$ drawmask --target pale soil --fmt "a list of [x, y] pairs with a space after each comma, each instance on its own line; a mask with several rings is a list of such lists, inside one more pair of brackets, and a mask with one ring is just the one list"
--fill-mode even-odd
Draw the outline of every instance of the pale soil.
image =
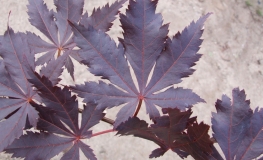
[[[164, 23], [170, 23], [170, 36], [174, 35], [177, 31], [180, 31], [193, 20], [197, 20], [202, 15], [208, 12], [215, 13], [205, 22], [204, 42], [201, 47], [200, 52], [204, 55], [195, 67], [196, 71], [193, 76], [185, 79], [179, 86], [192, 89], [204, 99], [206, 100], [207, 104], [199, 104], [194, 107], [194, 114], [198, 116], [198, 120], [211, 125], [211, 111], [215, 111], [214, 102], [224, 94], [231, 96], [231, 90], [236, 87], [246, 90], [247, 98], [251, 100], [251, 106], [253, 109], [258, 106], [263, 107], [263, 84], [263, 19], [259, 14], [259, 10], [263, 11], [263, 4], [258, 4], [258, 0], [249, 0], [253, 6], [249, 7], [246, 5], [245, 0], [196, 0], [192, 1], [178, 0], [159, 0], [158, 12], [162, 13], [164, 18]], [[158, 147], [157, 145], [142, 139], [130, 137], [117, 137], [112, 134], [105, 134], [86, 141], [93, 149], [99, 160], [142, 160], [147, 159], [152, 150]], [[8, 13], [11, 9], [10, 26], [17, 31], [37, 31], [31, 26], [27, 20], [26, 8], [27, 0], [0, 0], [1, 4], [0, 19], [0, 34], [3, 34], [6, 28]], [[91, 74], [83, 74], [85, 68], [76, 72], [76, 82], [80, 83], [87, 80], [91, 81], [95, 79]], [[89, 0], [85, 6], [90, 13], [93, 7], [97, 7], [105, 4], [109, 0]], [[118, 27], [119, 23], [117, 21], [113, 29], [109, 34], [116, 40], [122, 30]], [[165, 160], [180, 159], [177, 155], [170, 151], [159, 159]], [[102, 124], [95, 129], [95, 132], [110, 128], [108, 124]], [[2, 154], [0, 159], [10, 159], [8, 155]], [[63, 83], [73, 83], [70, 79], [61, 82]], [[147, 117], [142, 111], [139, 116]], [[50, 7], [52, 0], [47, 0]], [[109, 113], [116, 113], [116, 109]], [[66, 73], [63, 77], [68, 77]], [[112, 117], [114, 114], [108, 115]]]

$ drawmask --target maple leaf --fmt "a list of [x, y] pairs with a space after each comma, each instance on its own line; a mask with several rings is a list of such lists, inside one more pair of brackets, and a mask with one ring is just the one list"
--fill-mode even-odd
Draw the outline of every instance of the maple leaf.
[[29, 125], [36, 127], [38, 116], [37, 112], [30, 103], [34, 99], [39, 99], [38, 95], [33, 90], [30, 84], [27, 79], [28, 76], [26, 67], [24, 65], [24, 60], [26, 60], [29, 66], [34, 67], [34, 58], [33, 54], [30, 50], [26, 39], [26, 35], [22, 33], [15, 33], [9, 26], [3, 37], [1, 37], [0, 56], [3, 58], [0, 62], [0, 115], [0, 125], [1, 129], [0, 136], [0, 152], [11, 143], [12, 143], [15, 138], [19, 138], [22, 134], [27, 122], [29, 122]]
[[40, 133], [35, 133], [27, 132], [27, 135], [22, 136], [4, 150], [8, 153], [14, 153], [12, 157], [24, 157], [27, 159], [50, 159], [64, 150], [69, 149], [63, 156], [61, 159], [79, 159], [79, 150], [80, 148], [89, 159], [95, 160], [96, 158], [89, 146], [83, 143], [80, 139], [90, 138], [92, 134], [90, 128], [98, 123], [104, 115], [101, 110], [96, 109], [97, 105], [89, 103], [84, 108], [80, 128], [78, 124], [78, 101], [76, 101], [76, 96], [71, 96], [71, 93], [66, 86], [62, 89], [56, 86], [52, 86], [52, 82], [45, 77], [41, 77], [36, 73], [30, 72], [30, 81], [37, 89], [42, 99], [44, 106], [33, 102], [30, 103], [35, 107], [39, 113], [39, 121], [36, 128], [40, 130]]
[[[74, 22], [78, 22], [81, 18], [83, 23], [88, 19], [93, 19], [93, 25], [97, 25], [99, 23], [98, 29], [108, 30], [115, 16], [118, 12], [118, 10], [126, 0], [114, 3], [109, 9], [109, 5], [107, 5], [101, 9], [99, 9], [95, 12], [89, 17], [87, 15], [82, 16], [82, 13], [84, 4], [84, 0], [55, 0], [54, 3], [56, 7], [57, 13], [52, 10], [49, 11], [46, 5], [42, 0], [29, 0], [28, 10], [29, 18], [30, 23], [42, 32], [51, 42], [47, 42], [43, 40], [38, 36], [33, 33], [27, 32], [28, 40], [32, 49], [37, 53], [46, 52], [43, 56], [39, 57], [35, 64], [42, 65], [54, 59], [54, 56], [57, 52], [59, 57], [65, 51], [75, 52], [71, 50], [75, 47], [72, 37], [72, 33], [70, 25], [68, 24], [68, 20]], [[69, 53], [67, 57], [63, 63], [67, 61], [65, 66], [68, 71], [74, 80], [74, 67], [72, 61], [70, 57], [79, 60], [78, 55]], [[98, 18], [103, 18], [101, 19], [98, 22]], [[57, 68], [55, 69], [62, 70]]]
[[227, 160], [232, 160], [236, 159], [240, 160], [253, 159], [259, 157], [263, 152], [262, 140], [263, 116], [263, 110], [258, 108], [253, 113], [250, 107], [250, 101], [246, 100], [246, 96], [244, 90], [240, 90], [236, 87], [232, 92], [232, 101], [231, 103], [230, 98], [225, 95], [222, 96], [222, 100], [217, 100], [216, 105], [217, 113], [213, 113], [212, 122], [212, 128], [214, 133], [214, 137], [220, 146]]
[[[115, 105], [126, 104], [119, 112], [115, 121], [115, 127], [137, 113], [143, 101], [145, 102], [147, 111], [152, 119], [161, 115], [155, 105], [165, 108], [170, 107], [175, 107], [183, 110], [199, 102], [205, 101], [189, 89], [175, 88], [170, 86], [181, 82], [182, 78], [187, 77], [195, 71], [191, 68], [201, 56], [197, 53], [202, 42], [200, 38], [203, 32], [202, 30], [203, 24], [210, 14], [210, 13], [200, 18], [196, 23], [192, 22], [182, 33], [178, 33], [171, 39], [167, 39], [168, 25], [162, 25], [162, 18], [160, 14], [155, 14], [157, 1], [145, 0], [139, 0], [135, 1], [131, 0], [125, 15], [121, 14], [120, 19], [124, 33], [124, 39], [120, 39], [118, 47], [112, 39], [105, 33], [97, 30], [90, 26], [78, 25], [71, 23], [74, 34], [74, 41], [80, 49], [79, 54], [85, 64], [89, 67], [89, 71], [96, 76], [102, 76], [103, 79], [108, 79], [113, 85], [107, 85], [101, 81], [99, 84], [86, 82], [84, 85], [77, 85], [70, 88], [81, 97], [84, 98], [84, 102], [96, 101], [101, 109], [114, 107]], [[128, 61], [135, 73], [138, 83], [139, 89], [137, 90], [135, 83], [131, 77], [129, 65]], [[153, 76], [149, 80], [149, 75], [154, 66]], [[169, 86], [171, 87], [160, 93], [155, 93]], [[148, 78], [150, 83], [147, 85]]]
[[142, 138], [147, 139], [156, 143], [161, 147], [156, 149], [150, 154], [150, 158], [155, 158], [160, 156], [170, 149], [178, 154], [182, 158], [187, 158], [188, 154], [192, 155], [196, 159], [209, 159], [212, 152], [212, 145], [213, 143], [210, 139], [208, 132], [209, 126], [202, 123], [198, 124], [196, 122], [196, 116], [193, 123], [193, 118], [189, 118], [192, 113], [190, 109], [188, 111], [182, 112], [178, 109], [163, 109], [163, 112], [169, 114], [156, 118], [155, 121], [156, 123], [148, 127], [148, 124], [144, 120], [140, 120], [136, 117], [131, 118], [127, 121], [119, 125], [116, 129], [119, 132], [116, 134], [127, 135], [133, 135]]

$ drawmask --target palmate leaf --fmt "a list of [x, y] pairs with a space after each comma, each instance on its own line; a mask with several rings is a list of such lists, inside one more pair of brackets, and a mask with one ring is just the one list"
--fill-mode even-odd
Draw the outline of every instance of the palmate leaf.
[[[198, 124], [196, 122], [196, 117], [188, 119], [192, 113], [191, 110], [186, 111], [182, 112], [178, 109], [173, 109], [169, 108], [162, 111], [169, 114], [155, 119], [156, 123], [148, 127], [148, 125], [144, 120], [140, 120], [136, 117], [131, 118], [127, 121], [119, 125], [116, 129], [120, 135], [132, 135], [152, 141], [161, 147], [156, 149], [150, 154], [150, 158], [155, 158], [163, 155], [166, 151], [170, 149], [178, 154], [182, 158], [192, 155], [196, 159], [212, 159], [212, 153], [217, 151], [212, 148], [213, 143], [210, 139], [208, 132], [209, 126], [202, 123]], [[217, 155], [217, 158], [220, 159], [220, 156]]]
[[63, 160], [74, 159], [79, 159], [79, 149], [81, 149], [88, 158], [93, 160], [97, 159], [93, 153], [92, 149], [81, 141], [81, 139], [91, 138], [92, 132], [90, 128], [98, 123], [104, 115], [102, 110], [97, 110], [97, 105], [91, 103], [84, 107], [82, 114], [82, 119], [80, 128], [78, 124], [78, 101], [76, 101], [76, 96], [71, 96], [71, 93], [67, 87], [61, 88], [52, 85], [52, 82], [45, 77], [40, 77], [37, 73], [29, 72], [31, 78], [29, 80], [37, 89], [42, 99], [44, 106], [31, 101], [31, 104], [36, 108], [39, 113], [39, 121], [36, 128], [40, 130], [40, 133], [27, 132], [27, 135], [22, 136], [4, 150], [8, 153], [13, 153], [13, 157], [22, 157], [29, 160], [34, 159], [49, 159], [67, 149], [68, 151], [64, 153], [61, 159]]
[[[39, 37], [32, 33], [28, 33], [29, 39], [30, 44], [36, 53], [43, 52], [47, 52], [54, 55], [57, 50], [69, 50], [75, 46], [71, 39], [71, 31], [70, 27], [67, 22], [68, 18], [73, 21], [78, 22], [81, 16], [83, 8], [84, 2], [83, 0], [74, 0], [76, 1], [69, 0], [63, 1], [59, 0], [55, 0], [55, 4], [58, 12], [56, 14], [53, 10], [49, 11], [46, 5], [42, 0], [29, 0], [28, 10], [29, 18], [30, 23], [42, 32], [52, 43], [48, 43], [44, 41]], [[41, 62], [40, 61], [40, 65], [48, 61]], [[69, 8], [74, 7], [74, 10]], [[56, 22], [55, 20], [56, 17]], [[51, 60], [51, 55], [50, 58]]]
[[[49, 62], [49, 61], [54, 59], [54, 56], [57, 51], [59, 55], [64, 51], [69, 51], [73, 49], [75, 45], [72, 40], [71, 36], [72, 32], [67, 22], [67, 19], [71, 19], [73, 21], [78, 21], [82, 13], [84, 1], [82, 0], [73, 1], [71, 0], [67, 0], [66, 3], [60, 0], [56, 0], [55, 3], [58, 13], [53, 12], [53, 10], [49, 11], [43, 1], [44, 0], [30, 0], [28, 7], [28, 12], [30, 19], [29, 18], [30, 23], [38, 29], [49, 39], [51, 43], [47, 42], [43, 40], [38, 36], [33, 33], [28, 32], [27, 35], [31, 48], [36, 52], [34, 53], [47, 52], [37, 60], [36, 65], [42, 65]], [[74, 78], [73, 74], [74, 70], [72, 70], [73, 66], [67, 66], [71, 76]], [[71, 61], [69, 56], [64, 60]], [[74, 6], [74, 10], [69, 8]], [[59, 70], [61, 68], [55, 68]], [[54, 20], [56, 17], [56, 21]], [[60, 62], [63, 63], [65, 62]]]
[[[71, 24], [75, 36], [74, 41], [80, 49], [79, 54], [85, 64], [89, 67], [89, 71], [95, 75], [109, 80], [113, 85], [108, 86], [102, 82], [98, 84], [94, 83], [87, 83], [70, 88], [81, 97], [84, 98], [84, 102], [88, 102], [96, 100], [100, 108], [110, 108], [125, 103], [125, 106], [118, 112], [115, 126], [126, 120], [135, 114], [136, 106], [144, 101], [146, 105], [147, 113], [153, 118], [160, 116], [159, 112], [155, 105], [165, 108], [170, 107], [176, 107], [183, 110], [199, 102], [204, 102], [204, 100], [190, 90], [186, 90], [181, 88], [175, 88], [171, 87], [163, 92], [157, 94], [156, 92], [177, 83], [181, 82], [181, 79], [190, 75], [195, 71], [191, 68], [200, 57], [197, 53], [202, 42], [200, 38], [203, 32], [202, 29], [204, 23], [210, 14], [203, 16], [196, 22], [192, 22], [182, 33], [178, 33], [171, 39], [167, 39], [168, 25], [162, 25], [162, 19], [161, 15], [155, 13], [157, 1], [145, 0], [139, 0], [135, 1], [131, 0], [125, 16], [121, 14], [121, 21], [124, 32], [124, 39], [120, 39], [120, 43], [117, 47], [113, 40], [105, 33], [97, 30], [90, 26]], [[127, 62], [129, 62], [135, 73], [138, 83], [139, 89], [137, 89], [131, 77], [130, 70]], [[153, 67], [156, 64], [151, 78], [148, 85], [149, 74]], [[119, 87], [124, 90], [121, 90], [115, 86]], [[115, 102], [109, 104], [107, 102]]]
[[37, 111], [31, 106], [30, 102], [33, 99], [38, 99], [38, 95], [33, 90], [30, 84], [27, 79], [28, 74], [24, 63], [25, 59], [31, 67], [34, 67], [34, 57], [28, 46], [25, 34], [21, 33], [15, 33], [9, 26], [3, 37], [1, 37], [0, 56], [4, 59], [0, 61], [0, 122], [1, 131], [0, 134], [0, 152], [11, 143], [12, 143], [15, 138], [19, 138], [22, 134], [27, 122], [29, 122], [29, 126], [36, 126], [38, 119]]
[[[58, 56], [67, 51], [69, 53], [65, 61], [60, 63], [67, 62], [65, 66], [74, 80], [74, 67], [72, 61], [70, 57], [72, 57], [79, 61], [75, 54], [71, 54], [72, 50], [75, 46], [72, 37], [72, 33], [70, 25], [68, 24], [68, 20], [73, 22], [77, 22], [81, 19], [82, 23], [90, 22], [88, 23], [95, 26], [99, 25], [97, 29], [108, 30], [111, 25], [111, 22], [115, 19], [115, 15], [117, 14], [119, 9], [126, 0], [124, 0], [115, 3], [111, 6], [107, 5], [101, 9], [99, 9], [95, 12], [88, 18], [87, 14], [82, 16], [82, 13], [84, 4], [84, 0], [54, 0], [57, 12], [52, 11], [54, 10], [49, 11], [46, 5], [42, 0], [29, 0], [28, 10], [29, 18], [30, 23], [42, 32], [51, 42], [46, 42], [38, 36], [33, 33], [28, 32], [27, 34], [29, 43], [31, 48], [37, 53], [46, 52], [43, 56], [39, 57], [36, 63], [38, 65], [42, 65], [49, 62], [50, 60], [54, 60], [54, 55], [58, 52]], [[55, 69], [61, 70], [57, 68]]]
[[262, 138], [263, 132], [262, 133], [263, 125], [263, 110], [258, 108], [253, 113], [250, 107], [250, 101], [246, 100], [246, 96], [244, 90], [240, 90], [236, 87], [232, 92], [232, 103], [226, 95], [222, 95], [222, 100], [218, 100], [216, 104], [217, 113], [213, 113], [212, 122], [212, 128], [214, 133], [214, 137], [220, 146], [227, 160], [242, 160], [253, 159], [259, 157], [263, 152]]

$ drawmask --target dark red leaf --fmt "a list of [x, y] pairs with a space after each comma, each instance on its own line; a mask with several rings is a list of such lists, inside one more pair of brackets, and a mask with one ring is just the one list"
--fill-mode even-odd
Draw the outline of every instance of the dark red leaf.
[[211, 147], [213, 143], [210, 139], [210, 136], [208, 135], [208, 131], [210, 127], [202, 122], [200, 124], [196, 123], [192, 123], [194, 124], [190, 126], [188, 126], [187, 131], [188, 136], [190, 139], [192, 143], [196, 143], [196, 147], [203, 151], [203, 152], [208, 153], [212, 153], [212, 151]]
[[[166, 109], [165, 113], [168, 112], [169, 116], [163, 116], [159, 118], [155, 119], [156, 123], [157, 124], [151, 125], [151, 130], [155, 133], [158, 138], [162, 139], [167, 148], [170, 148], [177, 153], [180, 151], [184, 151], [192, 156], [196, 159], [208, 159], [206, 153], [210, 153], [213, 151], [211, 150], [212, 142], [208, 134], [209, 126], [202, 123], [200, 124], [194, 123], [190, 125], [186, 125], [189, 121], [190, 115], [192, 114], [191, 109], [185, 112], [181, 112], [177, 109]], [[184, 132], [187, 128], [187, 134]], [[174, 149], [180, 149], [179, 150]]]
[[155, 121], [156, 123], [152, 125], [151, 124], [151, 128], [152, 132], [156, 134], [156, 136], [163, 140], [166, 146], [168, 146], [168, 148], [173, 145], [174, 142], [182, 137], [182, 133], [186, 128], [187, 123], [189, 118], [192, 113], [191, 109], [185, 112], [180, 112], [180, 110], [176, 109], [166, 109], [165, 113], [166, 112], [168, 112], [169, 116], [164, 115], [164, 116], [156, 118]]
[[170, 149], [175, 152], [181, 157], [184, 158], [188, 156], [188, 154], [192, 155], [195, 159], [209, 159], [210, 154], [212, 154], [212, 145], [213, 143], [210, 139], [208, 132], [209, 126], [202, 123], [198, 124], [195, 122], [190, 125], [188, 125], [189, 120], [191, 120], [190, 115], [192, 114], [191, 110], [186, 111], [182, 112], [178, 109], [173, 109], [169, 108], [162, 111], [169, 114], [155, 119], [155, 123], [148, 127], [148, 124], [144, 121], [140, 120], [136, 117], [132, 118], [125, 122], [120, 124], [116, 129], [119, 132], [116, 134], [127, 135], [133, 135], [142, 138], [147, 139], [156, 143], [161, 147], [156, 149], [150, 154], [150, 158], [154, 158], [162, 156], [166, 151]]
[[129, 118], [126, 122], [122, 123], [115, 129], [118, 131], [117, 134], [124, 135], [134, 135], [134, 136], [150, 140], [165, 148], [165, 145], [162, 144], [161, 140], [158, 139], [150, 130], [148, 126], [148, 123], [143, 120], [138, 119], [140, 118], [134, 117], [133, 118]]
[[209, 154], [209, 160], [224, 160], [218, 151], [215, 147], [216, 146], [212, 146], [212, 154]]
[[174, 148], [178, 148], [186, 152], [191, 155], [194, 159], [209, 159], [211, 153], [212, 154], [213, 153], [212, 148], [213, 143], [210, 139], [210, 137], [208, 134], [209, 126], [201, 122], [200, 124], [194, 123], [190, 126], [188, 126], [187, 133], [182, 135], [181, 138], [174, 142], [173, 146]]
[[91, 16], [88, 16], [88, 15], [87, 11], [82, 17], [80, 23], [86, 27], [87, 29], [89, 25], [93, 26], [96, 29], [104, 32], [109, 31], [109, 30], [113, 24], [112, 22], [117, 18], [115, 17], [119, 12], [119, 10], [122, 6], [127, 0], [119, 0], [121, 1], [117, 1], [110, 6], [108, 2], [104, 7], [100, 8], [94, 9]]
[[189, 154], [177, 148], [173, 148], [172, 151], [178, 154], [182, 159], [187, 158], [187, 157]]
[[156, 149], [151, 153], [149, 157], [152, 158], [160, 157], [162, 155], [169, 149], [164, 143], [161, 139], [160, 139], [152, 132], [151, 131], [148, 126], [148, 123], [143, 120], [138, 119], [140, 118], [134, 117], [133, 118], [129, 118], [126, 122], [121, 123], [116, 129], [118, 131], [117, 134], [122, 135], [131, 135], [152, 141], [161, 147], [161, 148]]
[[158, 148], [152, 151], [152, 152], [149, 156], [149, 158], [156, 158], [160, 157], [160, 156], [165, 154], [166, 150], [167, 149], [160, 148]]

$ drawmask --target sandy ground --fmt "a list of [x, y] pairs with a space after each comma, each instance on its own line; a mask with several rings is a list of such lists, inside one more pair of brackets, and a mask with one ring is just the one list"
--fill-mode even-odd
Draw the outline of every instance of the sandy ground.
[[[263, 100], [262, 96], [263, 88], [263, 19], [262, 15], [263, 9], [263, 2], [255, 0], [246, 1], [244, 0], [196, 0], [192, 1], [178, 0], [160, 0], [157, 11], [163, 14], [164, 23], [170, 22], [170, 36], [181, 30], [193, 20], [197, 20], [202, 15], [208, 12], [214, 13], [205, 24], [204, 40], [200, 52], [204, 55], [194, 68], [197, 70], [194, 75], [184, 80], [179, 86], [192, 89], [204, 99], [206, 100], [207, 104], [199, 104], [194, 107], [194, 114], [198, 116], [198, 121], [203, 121], [208, 124], [211, 124], [211, 112], [215, 111], [214, 102], [224, 94], [230, 95], [233, 88], [238, 87], [245, 90], [247, 94], [247, 98], [251, 100], [251, 107], [254, 108], [258, 106], [263, 107]], [[146, 160], [153, 149], [158, 147], [154, 144], [142, 139], [130, 137], [117, 137], [111, 134], [99, 136], [86, 141], [93, 149], [99, 160]], [[39, 33], [36, 29], [29, 24], [26, 9], [27, 0], [0, 0], [1, 4], [0, 17], [0, 34], [3, 34], [6, 28], [8, 13], [11, 9], [10, 26], [16, 31], [32, 31]], [[90, 74], [86, 72], [84, 67], [76, 72], [76, 83], [80, 83], [87, 80], [91, 81], [96, 79]], [[86, 0], [85, 9], [90, 13], [93, 7], [102, 6], [108, 2], [112, 3], [112, 0]], [[121, 29], [117, 20], [113, 28], [109, 33], [115, 40], [120, 37]], [[180, 159], [177, 155], [170, 151], [160, 158], [160, 160], [169, 160]], [[100, 124], [98, 127], [94, 128], [95, 132], [110, 128], [108, 124]], [[73, 83], [66, 73], [62, 77], [66, 79], [60, 83], [69, 84]], [[0, 159], [11, 159], [9, 155], [4, 154], [0, 154]], [[112, 110], [108, 116], [113, 117], [118, 109]], [[52, 8], [52, 0], [46, 0], [50, 8]], [[147, 117], [142, 111], [139, 116], [143, 117]], [[58, 157], [53, 158], [58, 160]]]

